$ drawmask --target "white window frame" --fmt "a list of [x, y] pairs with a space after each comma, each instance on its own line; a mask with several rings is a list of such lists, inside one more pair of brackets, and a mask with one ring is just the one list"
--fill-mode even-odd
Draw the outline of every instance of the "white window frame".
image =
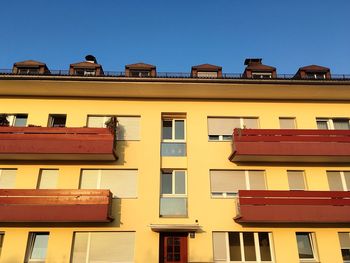
[[346, 117], [342, 118], [316, 118], [316, 126], [318, 121], [322, 121], [327, 123], [327, 126], [328, 130], [335, 130], [333, 121], [337, 119], [342, 119], [346, 120], [347, 119], [350, 126], [350, 119]]
[[48, 236], [48, 241], [46, 249], [46, 256], [47, 254], [47, 249], [48, 249], [50, 233], [48, 232], [30, 232], [28, 238], [26, 253], [25, 263], [45, 263], [47, 258], [43, 259], [32, 259], [31, 256], [33, 251], [36, 238], [37, 235], [42, 235], [47, 234]]
[[28, 114], [26, 113], [21, 114], [21, 113], [12, 114], [8, 114], [4, 113], [6, 116], [7, 121], [9, 122], [9, 126], [14, 126], [15, 128], [15, 125], [16, 119], [18, 115], [27, 115], [27, 121], [28, 119]]
[[[271, 259], [271, 261], [261, 261], [261, 257], [260, 250], [258, 234], [260, 233], [264, 233], [264, 232], [264, 231], [258, 232], [253, 232], [254, 236], [254, 244], [256, 257], [257, 261], [246, 261], [245, 258], [244, 248], [243, 235], [244, 232], [238, 232], [238, 231], [235, 233], [239, 233], [240, 244], [241, 256], [243, 260], [239, 261], [231, 261], [230, 258], [229, 234], [231, 232], [236, 232], [234, 231], [228, 231], [230, 232], [225, 232], [226, 248], [227, 261], [221, 261], [219, 262], [240, 263], [270, 263], [274, 263], [275, 261], [275, 256], [273, 247], [274, 247], [273, 241], [272, 234], [271, 232], [265, 232], [266, 233], [268, 233], [270, 249]], [[250, 232], [251, 234], [251, 231], [247, 231], [245, 232]]]
[[[238, 192], [212, 192], [211, 190], [211, 197], [214, 198], [238, 198]], [[266, 171], [264, 170], [244, 170], [245, 174], [245, 177], [246, 189], [240, 189], [243, 190], [251, 190], [250, 187], [249, 172], [252, 171], [260, 171], [264, 173], [263, 178], [264, 176], [264, 181], [266, 188], [266, 190], [268, 190], [267, 186], [266, 175]], [[211, 170], [214, 171], [215, 171], [215, 169]], [[234, 171], [233, 169], [232, 171]]]
[[[170, 119], [162, 119], [162, 142], [172, 142], [177, 143], [186, 142], [186, 119], [180, 118], [174, 118]], [[172, 123], [172, 139], [163, 139], [163, 122], [165, 121], [171, 121]], [[175, 122], [177, 121], [183, 121], [184, 123], [184, 139], [175, 139]]]
[[[272, 78], [272, 73], [268, 72], [252, 72], [252, 78], [255, 79], [267, 79], [271, 78], [270, 79]], [[268, 77], [270, 78], [267, 78], [261, 77], [262, 76], [270, 76]], [[259, 76], [261, 76], [259, 78], [254, 78], [254, 76]]]
[[[187, 197], [187, 171], [185, 170], [177, 169], [173, 169], [175, 170], [163, 170], [161, 173], [161, 175], [162, 177], [163, 173], [168, 173], [171, 171], [172, 177], [172, 193], [170, 194], [163, 194], [163, 189], [161, 189], [161, 197], [168, 198], [166, 197], [177, 198], [182, 198]], [[176, 178], [175, 174], [177, 171], [184, 172], [185, 176], [185, 194], [176, 194], [175, 191], [175, 185]], [[163, 182], [162, 181], [161, 184], [161, 188], [163, 184]]]
[[296, 232], [296, 242], [297, 240], [297, 234], [300, 233], [307, 233], [309, 237], [311, 247], [313, 255], [313, 258], [307, 259], [303, 259], [299, 258], [299, 248], [297, 243], [297, 245], [298, 257], [300, 262], [318, 262], [318, 254], [317, 249], [316, 236], [314, 232]]

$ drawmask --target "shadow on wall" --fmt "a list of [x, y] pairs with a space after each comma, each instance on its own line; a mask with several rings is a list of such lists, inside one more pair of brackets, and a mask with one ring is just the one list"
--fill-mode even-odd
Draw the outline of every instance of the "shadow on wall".
[[122, 165], [127, 162], [125, 162], [125, 150], [127, 146], [128, 148], [128, 142], [125, 140], [121, 140], [121, 138], [124, 138], [125, 130], [124, 126], [120, 125], [118, 127], [117, 134], [116, 151], [116, 152], [118, 159], [116, 162], [117, 165]]

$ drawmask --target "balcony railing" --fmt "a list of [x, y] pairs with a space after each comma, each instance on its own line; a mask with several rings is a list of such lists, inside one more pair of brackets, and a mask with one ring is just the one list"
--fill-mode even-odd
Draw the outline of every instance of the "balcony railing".
[[238, 206], [239, 214], [234, 220], [241, 223], [350, 223], [350, 192], [336, 191], [277, 191], [255, 190], [239, 190]]
[[0, 222], [88, 222], [108, 222], [113, 219], [111, 214], [112, 200], [112, 193], [108, 190], [75, 190], [19, 189], [0, 189]]
[[267, 129], [235, 129], [233, 136], [233, 151], [229, 158], [232, 162], [350, 162], [350, 130], [307, 130]]
[[[180, 78], [203, 79], [246, 79], [242, 73], [223, 73], [221, 77], [208, 77], [194, 76], [189, 72], [157, 72], [156, 77], [149, 76], [141, 77], [139, 78]], [[28, 74], [14, 74], [12, 69], [0, 69], [0, 75], [16, 75], [47, 76], [70, 76], [69, 70], [52, 70], [48, 73], [42, 74], [29, 72]], [[82, 76], [78, 76], [81, 77], [87, 78], [106, 77], [115, 77], [132, 78], [136, 77], [131, 77], [126, 76], [124, 71], [104, 71], [103, 75], [95, 76], [90, 75]], [[350, 74], [331, 74], [331, 80], [350, 80]], [[297, 79], [294, 74], [277, 74], [277, 77], [273, 79], [283, 79], [288, 80]], [[312, 80], [323, 81], [328, 79], [303, 78], [303, 80]]]
[[0, 160], [103, 160], [105, 161], [117, 159], [115, 148], [116, 141], [114, 132], [107, 128], [62, 128], [40, 127], [0, 127]]

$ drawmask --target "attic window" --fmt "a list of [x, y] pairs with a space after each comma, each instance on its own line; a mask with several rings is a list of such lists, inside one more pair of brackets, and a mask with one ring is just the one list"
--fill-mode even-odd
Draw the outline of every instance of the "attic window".
[[202, 78], [217, 78], [218, 76], [218, 72], [214, 72], [202, 71], [198, 71], [197, 73], [197, 77]]
[[94, 69], [75, 69], [74, 74], [80, 76], [95, 76], [96, 74], [96, 70]]
[[24, 74], [28, 75], [35, 74], [39, 74], [39, 68], [19, 68], [18, 70], [18, 74]]
[[130, 70], [131, 76], [132, 77], [150, 77], [151, 75], [151, 71], [145, 70]]
[[326, 79], [326, 74], [321, 72], [307, 72], [306, 75], [307, 78], [310, 79]]
[[272, 73], [260, 72], [252, 72], [252, 78], [257, 79], [271, 79], [272, 77]]

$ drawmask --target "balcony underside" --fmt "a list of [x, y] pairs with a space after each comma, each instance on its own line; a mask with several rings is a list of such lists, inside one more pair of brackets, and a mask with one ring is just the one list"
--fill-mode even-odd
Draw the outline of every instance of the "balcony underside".
[[243, 190], [239, 192], [239, 214], [234, 220], [240, 223], [350, 223], [350, 193], [346, 192], [330, 191], [275, 191]]
[[112, 193], [108, 190], [67, 190], [19, 189], [10, 189], [8, 190], [0, 190], [0, 222], [108, 222], [112, 221], [111, 211], [112, 199]]
[[350, 131], [308, 130], [269, 130], [249, 129], [237, 130], [234, 131], [233, 146], [233, 151], [229, 159], [234, 162], [330, 162], [339, 163], [350, 162]]
[[100, 160], [111, 161], [117, 159], [114, 147], [114, 135], [106, 128], [57, 128], [35, 127], [0, 127], [0, 160]]

